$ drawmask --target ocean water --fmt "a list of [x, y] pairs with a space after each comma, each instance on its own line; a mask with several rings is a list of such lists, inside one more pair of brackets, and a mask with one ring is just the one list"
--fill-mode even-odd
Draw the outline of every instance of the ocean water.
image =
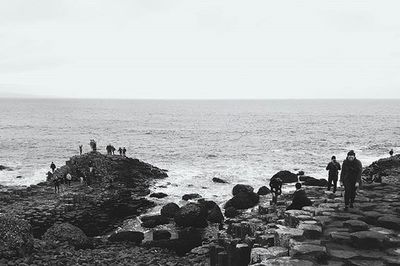
[[[197, 193], [217, 201], [224, 201], [230, 196], [233, 185], [239, 183], [251, 184], [256, 187], [267, 184], [270, 177], [279, 170], [302, 171], [317, 178], [326, 178], [325, 166], [335, 154], [341, 162], [349, 149], [354, 149], [362, 163], [366, 165], [379, 158], [387, 156], [389, 149], [400, 152], [400, 100], [215, 100], [211, 101], [137, 100], [10, 99], [0, 99], [0, 164], [11, 167], [12, 171], [0, 171], [0, 185], [28, 185], [43, 181], [52, 161], [60, 167], [70, 156], [78, 154], [78, 145], [83, 144], [84, 151], [89, 151], [89, 140], [93, 138], [97, 141], [100, 151], [105, 152], [105, 146], [110, 143], [117, 147], [126, 146], [128, 156], [137, 158], [169, 171], [169, 177], [156, 183], [152, 191], [164, 192], [170, 195], [166, 200], [178, 201], [184, 193]], [[214, 176], [227, 180], [231, 184], [216, 184], [211, 181]]]

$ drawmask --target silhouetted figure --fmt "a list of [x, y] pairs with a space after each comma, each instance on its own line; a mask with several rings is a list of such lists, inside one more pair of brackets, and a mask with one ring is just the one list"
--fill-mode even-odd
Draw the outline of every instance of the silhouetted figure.
[[126, 156], [126, 149], [124, 146], [122, 150], [122, 155], [125, 156]]
[[112, 155], [115, 155], [115, 150], [117, 149], [113, 146], [111, 146], [111, 149]]
[[301, 188], [301, 183], [296, 183], [295, 188], [296, 186], [296, 190], [293, 194], [292, 204], [287, 207], [287, 210], [293, 210], [291, 209], [300, 210], [305, 206], [311, 206], [312, 204], [311, 200], [307, 197], [306, 192], [302, 189]]
[[53, 181], [54, 185], [55, 193], [59, 193], [60, 191], [60, 184], [61, 180], [56, 176]]
[[392, 148], [389, 152], [390, 156], [392, 157], [394, 153], [394, 152]]
[[89, 145], [90, 143], [90, 146], [93, 152], [96, 152], [97, 150], [97, 144], [95, 140], [93, 139], [91, 139]]
[[71, 185], [72, 177], [70, 173], [67, 173], [66, 177], [66, 181], [69, 187]]
[[111, 145], [107, 145], [106, 147], [107, 155], [110, 155], [111, 153]]
[[53, 174], [56, 168], [56, 166], [53, 161], [50, 166], [50, 167], [52, 171]]
[[344, 161], [342, 165], [342, 169], [340, 179], [341, 184], [343, 184], [345, 189], [344, 197], [345, 203], [345, 210], [348, 210], [348, 207], [353, 208], [353, 204], [355, 200], [356, 194], [356, 182], [361, 186], [361, 181], [362, 165], [360, 161], [355, 157], [355, 152], [352, 150], [350, 150], [347, 155], [347, 157]]
[[79, 145], [79, 149], [80, 155], [82, 155], [83, 147], [83, 145]]
[[283, 182], [282, 181], [280, 178], [272, 178], [270, 182], [270, 188], [272, 195], [272, 203], [275, 204], [277, 203], [277, 199], [280, 194], [281, 196], [282, 190], [281, 190]]
[[119, 147], [118, 151], [121, 156], [122, 156], [122, 153], [123, 151], [121, 147]]
[[333, 184], [333, 193], [335, 193], [337, 189], [338, 173], [341, 168], [340, 164], [336, 161], [336, 157], [332, 155], [331, 162], [327, 165], [326, 170], [330, 171], [328, 173], [328, 184], [327, 191], [328, 189], [328, 192]]

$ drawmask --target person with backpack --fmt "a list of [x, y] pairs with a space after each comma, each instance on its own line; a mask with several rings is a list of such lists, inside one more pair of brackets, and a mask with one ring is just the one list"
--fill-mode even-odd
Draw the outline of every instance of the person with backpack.
[[344, 197], [345, 202], [345, 206], [344, 211], [348, 210], [348, 207], [353, 208], [354, 203], [356, 195], [357, 185], [358, 183], [358, 187], [361, 187], [361, 183], [362, 163], [357, 159], [353, 150], [351, 150], [347, 153], [347, 157], [344, 161], [342, 165], [342, 169], [340, 177], [340, 184], [344, 186], [345, 190]]
[[326, 170], [328, 170], [328, 184], [327, 189], [329, 192], [332, 185], [333, 187], [333, 193], [335, 193], [337, 189], [338, 174], [341, 169], [340, 163], [337, 162], [335, 156], [332, 156], [331, 158], [331, 162], [327, 165]]

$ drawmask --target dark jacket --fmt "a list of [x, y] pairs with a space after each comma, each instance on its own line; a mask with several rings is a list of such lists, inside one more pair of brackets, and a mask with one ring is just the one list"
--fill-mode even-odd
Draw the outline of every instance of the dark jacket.
[[352, 160], [354, 161], [350, 161], [347, 159], [343, 161], [342, 168], [340, 179], [340, 181], [344, 183], [351, 182], [359, 182], [361, 185], [361, 180], [362, 166], [361, 162], [357, 159]]
[[341, 167], [339, 163], [337, 162], [331, 162], [327, 165], [326, 170], [329, 170], [329, 177], [336, 177], [334, 178], [338, 177], [338, 171], [341, 170]]

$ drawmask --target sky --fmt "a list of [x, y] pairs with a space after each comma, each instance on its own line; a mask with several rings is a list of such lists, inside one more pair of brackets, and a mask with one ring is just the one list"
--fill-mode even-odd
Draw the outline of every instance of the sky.
[[150, 99], [222, 99], [329, 98], [400, 98], [400, 1], [377, 0], [373, 1], [348, 0], [338, 1], [311, 0], [279, 1], [257, 0], [247, 1], [225, 0], [144, 0], [140, 1], [126, 0], [56, 0], [1, 0], [0, 8], [0, 97], [41, 97]]

